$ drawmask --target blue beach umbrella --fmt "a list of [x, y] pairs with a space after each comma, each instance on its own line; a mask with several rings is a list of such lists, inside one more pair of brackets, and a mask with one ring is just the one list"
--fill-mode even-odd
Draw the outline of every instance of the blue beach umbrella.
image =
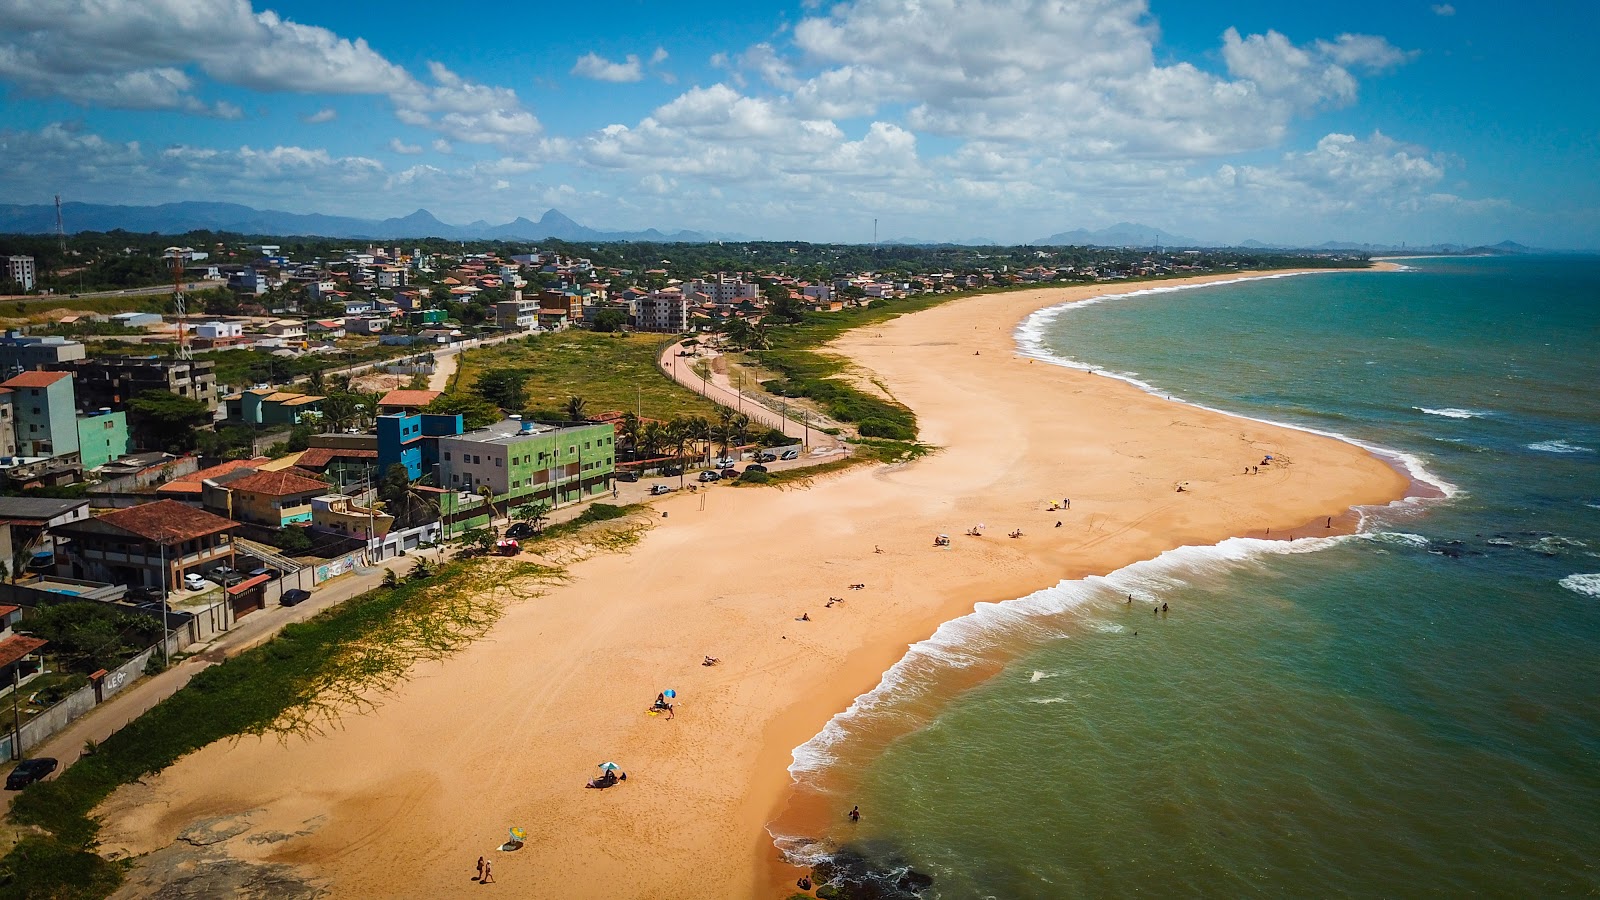
[[620, 768], [613, 762], [608, 761], [599, 764], [599, 768], [606, 771], [614, 771]]
[[675, 698], [677, 695], [675, 689], [666, 689], [663, 693], [666, 698], [671, 699]]

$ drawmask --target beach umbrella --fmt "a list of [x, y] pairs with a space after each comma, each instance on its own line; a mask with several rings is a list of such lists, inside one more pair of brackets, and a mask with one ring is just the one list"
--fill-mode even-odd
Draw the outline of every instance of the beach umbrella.
[[599, 764], [599, 768], [606, 771], [614, 771], [619, 769], [619, 766], [613, 762], [608, 761]]
[[666, 698], [671, 699], [675, 698], [677, 695], [675, 689], [666, 689], [663, 693]]
[[524, 829], [520, 827], [511, 827], [509, 833], [512, 840], [521, 842], [526, 840], [527, 835]]

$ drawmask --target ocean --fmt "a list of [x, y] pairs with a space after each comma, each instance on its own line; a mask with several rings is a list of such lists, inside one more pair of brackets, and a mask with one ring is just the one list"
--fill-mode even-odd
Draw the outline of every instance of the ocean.
[[1018, 330], [1026, 353], [1128, 379], [1173, 399], [1343, 436], [1387, 453], [1437, 496], [1366, 511], [1360, 534], [1286, 544], [1234, 539], [1215, 547], [1183, 548], [1104, 577], [1068, 582], [948, 623], [795, 755], [792, 771], [815, 806], [864, 813], [819, 835], [778, 839], [794, 856], [876, 873], [881, 888], [909, 869], [933, 877], [923, 898], [1547, 896], [1600, 893], [1600, 259], [1578, 257], [1409, 259], [1406, 272], [1310, 274], [1176, 290], [1130, 284], [1130, 295], [1039, 314]]

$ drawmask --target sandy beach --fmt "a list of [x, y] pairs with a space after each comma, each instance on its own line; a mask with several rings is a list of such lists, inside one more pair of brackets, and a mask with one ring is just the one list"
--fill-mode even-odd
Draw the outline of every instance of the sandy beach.
[[[244, 829], [204, 851], [281, 868], [340, 897], [440, 897], [475, 891], [474, 861], [490, 855], [499, 889], [526, 898], [784, 897], [765, 826], [786, 801], [790, 753], [878, 680], [907, 647], [979, 602], [1014, 599], [1067, 578], [1111, 571], [1178, 546], [1244, 535], [1326, 534], [1324, 519], [1404, 496], [1408, 478], [1354, 445], [1166, 401], [1117, 380], [1020, 357], [1011, 336], [1019, 320], [1040, 307], [1145, 286], [1120, 283], [971, 297], [848, 334], [835, 346], [919, 415], [923, 439], [941, 451], [908, 465], [852, 469], [791, 490], [719, 487], [660, 501], [650, 533], [628, 553], [597, 556], [572, 568], [572, 582], [510, 609], [488, 638], [442, 663], [426, 663], [373, 713], [347, 716], [331, 734], [283, 742], [253, 738], [206, 747], [156, 776], [117, 792], [101, 809], [103, 851], [143, 855], [170, 846], [197, 821], [231, 817]], [[626, 784], [606, 792], [581, 789], [602, 760], [614, 760], [630, 774]], [[680, 694], [675, 720], [647, 716], [644, 709], [666, 687]], [[517, 853], [492, 853], [512, 825], [528, 830], [528, 847]], [[137, 869], [124, 896], [146, 896], [150, 886]], [[1254, 476], [1240, 473], [1269, 453], [1277, 462]], [[1070, 512], [1048, 512], [1051, 499], [1072, 498]], [[962, 536], [977, 521], [990, 526], [984, 539]], [[931, 546], [937, 532], [952, 536], [950, 550]]]

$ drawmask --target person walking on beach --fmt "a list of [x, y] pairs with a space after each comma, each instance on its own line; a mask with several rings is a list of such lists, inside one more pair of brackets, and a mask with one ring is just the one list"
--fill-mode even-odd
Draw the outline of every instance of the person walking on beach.
[[850, 820], [854, 823], [859, 822], [861, 816], [859, 810], [859, 806], [855, 805], [848, 815]]
[[480, 856], [477, 861], [476, 868], [477, 875], [472, 879], [475, 881], [481, 881], [485, 873], [486, 862], [484, 857]]
[[479, 884], [483, 884], [496, 883], [492, 873], [492, 867], [490, 863], [485, 860], [483, 867], [483, 875]]

